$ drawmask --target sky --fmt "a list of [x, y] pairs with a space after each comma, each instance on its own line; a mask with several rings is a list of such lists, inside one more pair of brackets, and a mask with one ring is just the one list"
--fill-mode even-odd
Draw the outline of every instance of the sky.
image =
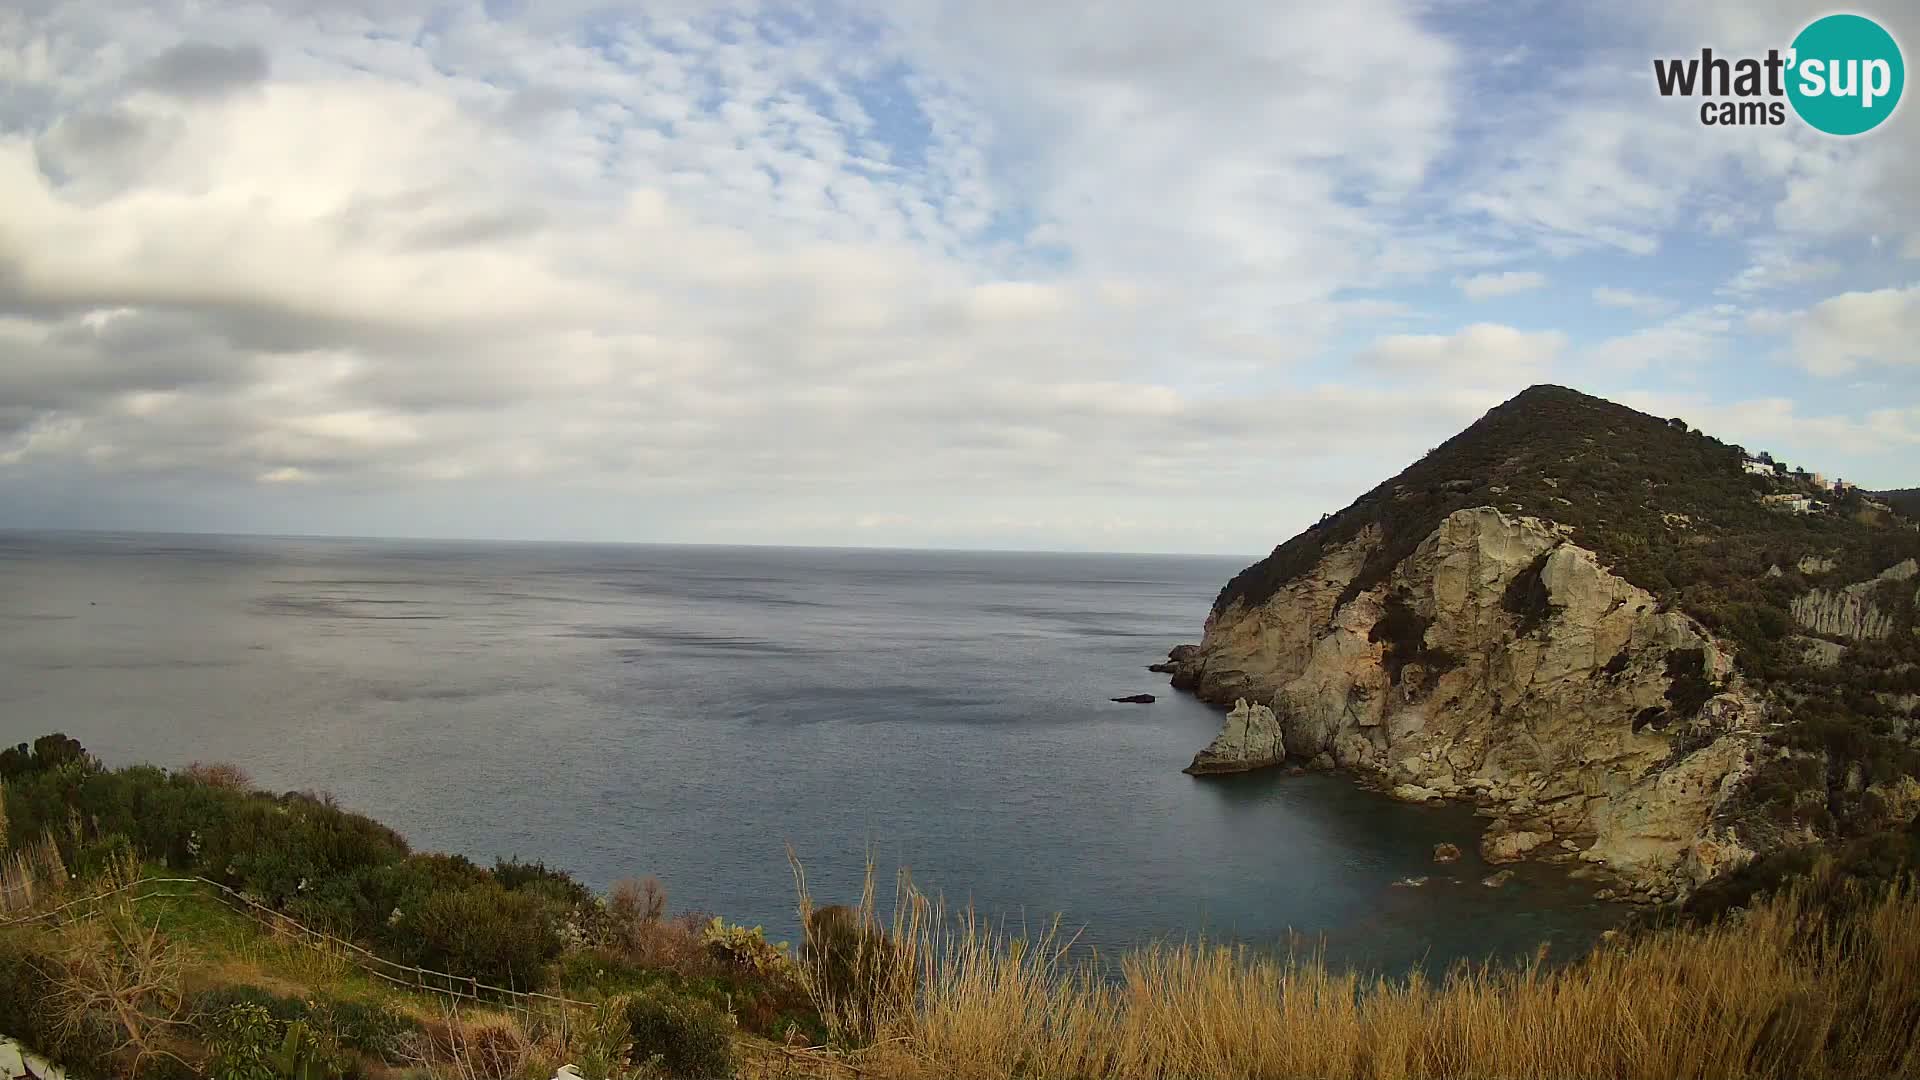
[[[1695, 104], [1655, 93], [1652, 59], [1781, 49], [1825, 4], [1755, 2], [1112, 0], [1095, 6], [1010, 0], [730, 6], [683, 2], [292, 0], [162, 2], [14, 0], [0, 7], [0, 526], [658, 542], [1260, 553], [1357, 496], [1527, 385], [1549, 381], [1618, 400], [1865, 487], [1920, 486], [1920, 104], [1908, 102], [1871, 134], [1832, 138], [1804, 126], [1702, 127]], [[1857, 10], [1920, 50], [1920, 10], [1885, 1]]]

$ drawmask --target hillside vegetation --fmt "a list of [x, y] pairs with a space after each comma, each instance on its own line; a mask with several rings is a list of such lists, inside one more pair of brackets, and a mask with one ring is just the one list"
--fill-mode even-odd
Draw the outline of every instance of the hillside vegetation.
[[[71, 740], [50, 736], [5, 758], [5, 921], [0, 921], [0, 1028], [88, 1076], [216, 1080], [543, 1080], [572, 1062], [589, 1080], [661, 1080], [664, 1077], [1416, 1079], [1910, 1076], [1920, 1067], [1920, 893], [1909, 878], [1865, 888], [1830, 860], [1746, 910], [1627, 931], [1571, 965], [1459, 967], [1438, 980], [1332, 970], [1315, 956], [1280, 956], [1199, 941], [1145, 946], [1105, 957], [1073, 949], [1059, 931], [1010, 937], [967, 913], [947, 913], [902, 875], [890, 913], [879, 911], [872, 873], [855, 907], [816, 907], [795, 864], [806, 942], [797, 959], [745, 930], [690, 935], [665, 923], [656, 887], [591, 896], [561, 871], [409, 853], [393, 832], [320, 799], [254, 792], [233, 767], [105, 770]], [[486, 992], [457, 1001], [370, 977], [349, 952], [263, 929], [198, 885], [69, 905], [144, 875], [205, 874], [401, 955], [510, 970], [513, 984], [564, 992], [582, 1007], [536, 1008]], [[397, 898], [384, 930], [355, 922], [340, 897], [390, 875], [441, 879]], [[418, 912], [441, 896], [472, 921], [460, 956]], [[759, 1004], [801, 994], [799, 1013], [774, 1026]], [[30, 876], [41, 871], [34, 900], [17, 902]], [[66, 812], [37, 839], [24, 828]]]
[[1875, 497], [1892, 506], [1895, 511], [1910, 519], [1920, 520], [1920, 488], [1908, 488], [1873, 493]]
[[[416, 1069], [458, 1080], [544, 1080], [570, 1057], [595, 1060], [624, 1074], [728, 1072], [738, 1038], [814, 1040], [823, 1030], [796, 957], [758, 931], [694, 912], [671, 918], [659, 883], [628, 881], [601, 897], [559, 869], [506, 859], [486, 868], [460, 856], [413, 852], [395, 831], [317, 794], [261, 792], [232, 766], [108, 769], [70, 738], [55, 734], [0, 754], [0, 913], [16, 923], [0, 926], [0, 1030], [55, 1055], [85, 1075], [213, 1075], [223, 1080], [331, 1080]], [[417, 967], [455, 977], [421, 981], [467, 992], [465, 1003], [393, 986], [394, 967], [371, 975], [342, 947], [310, 950], [278, 924], [271, 934], [221, 905], [218, 891], [201, 885], [165, 902], [81, 904], [88, 921], [17, 922], [103, 890], [150, 877], [207, 879], [311, 929], [363, 947], [405, 969]], [[539, 992], [597, 1005], [599, 1020], [588, 1025], [566, 1012], [514, 1015], [528, 1000], [489, 989]], [[278, 1055], [287, 1042], [312, 1041], [312, 1054]]]
[[1742, 471], [1746, 450], [1687, 427], [1681, 418], [1662, 419], [1565, 388], [1537, 385], [1498, 407], [1350, 505], [1293, 538], [1228, 582], [1213, 605], [1216, 613], [1233, 603], [1258, 604], [1311, 568], [1326, 551], [1375, 526], [1385, 539], [1348, 592], [1354, 595], [1378, 583], [1451, 513], [1468, 507], [1491, 506], [1571, 525], [1573, 542], [1592, 550], [1616, 573], [1692, 615], [1742, 646], [1741, 663], [1757, 673], [1778, 672], [1790, 663], [1778, 646], [1790, 631], [1789, 601], [1809, 584], [1796, 568], [1801, 557], [1813, 553], [1835, 560], [1830, 579], [1860, 581], [1920, 552], [1920, 532], [1858, 521], [1867, 494], [1825, 495], [1834, 502], [1828, 513], [1798, 515], [1768, 509], [1758, 497], [1778, 491], [1813, 489], [1792, 473], [1767, 478]]

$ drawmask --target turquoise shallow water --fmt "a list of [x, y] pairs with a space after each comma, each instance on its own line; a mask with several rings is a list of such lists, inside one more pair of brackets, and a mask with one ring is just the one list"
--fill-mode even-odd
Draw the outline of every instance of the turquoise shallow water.
[[[10, 742], [64, 729], [114, 763], [232, 759], [273, 789], [319, 789], [402, 830], [417, 847], [545, 860], [602, 887], [621, 876], [658, 875], [676, 908], [716, 911], [790, 937], [795, 919], [787, 843], [804, 858], [816, 895], [848, 895], [869, 853], [886, 872], [908, 866], [921, 886], [1011, 922], [1037, 926], [1057, 912], [1092, 945], [1201, 934], [1271, 947], [1297, 935], [1339, 962], [1393, 970], [1492, 956], [1577, 955], [1621, 914], [1553, 869], [1523, 866], [1505, 889], [1483, 888], [1469, 809], [1404, 806], [1333, 776], [1268, 773], [1194, 779], [1179, 771], [1216, 730], [1220, 716], [1144, 670], [1174, 643], [1194, 639], [1214, 592], [1243, 562], [1218, 558], [0, 533], [0, 737]], [[1462, 863], [1436, 868], [1429, 852], [1444, 839], [1470, 852]], [[1144, 707], [1107, 701], [1144, 690], [1160, 700]]]

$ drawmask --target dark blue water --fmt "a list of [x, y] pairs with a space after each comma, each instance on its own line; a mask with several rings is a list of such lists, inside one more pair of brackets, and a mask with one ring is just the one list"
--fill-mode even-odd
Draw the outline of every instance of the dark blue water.
[[[116, 763], [233, 760], [270, 789], [319, 789], [401, 830], [419, 848], [545, 860], [602, 887], [623, 876], [658, 875], [677, 910], [702, 909], [792, 936], [794, 892], [785, 845], [800, 852], [817, 896], [850, 899], [866, 854], [952, 900], [1035, 926], [1057, 912], [1100, 946], [1201, 932], [1272, 944], [1292, 931], [1322, 938], [1335, 959], [1382, 967], [1530, 953], [1543, 941], [1576, 953], [1617, 917], [1556, 871], [1527, 867], [1504, 889], [1483, 888], [1478, 861], [1433, 867], [1431, 845], [1449, 839], [1471, 852], [1480, 822], [1466, 810], [1407, 807], [1327, 776], [1188, 777], [1179, 771], [1216, 730], [1219, 716], [1144, 670], [1174, 643], [1194, 639], [1213, 594], [1244, 560], [1187, 557], [0, 533], [0, 738], [9, 743], [59, 729]], [[1160, 697], [1149, 707], [1107, 701], [1144, 690]]]

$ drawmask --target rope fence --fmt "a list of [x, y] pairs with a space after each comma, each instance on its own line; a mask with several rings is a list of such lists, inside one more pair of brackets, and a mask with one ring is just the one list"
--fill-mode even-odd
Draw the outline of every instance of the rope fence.
[[156, 899], [187, 899], [205, 897], [208, 893], [152, 891], [157, 887], [202, 886], [211, 891], [211, 899], [277, 936], [288, 936], [315, 950], [329, 951], [367, 973], [401, 988], [468, 1001], [502, 1003], [531, 1012], [538, 1005], [558, 1006], [564, 1016], [573, 1008], [597, 1010], [598, 1004], [545, 993], [520, 991], [479, 982], [477, 978], [450, 974], [415, 965], [405, 965], [380, 956], [352, 942], [312, 928], [225, 885], [203, 877], [158, 877], [147, 876], [93, 896], [76, 899], [44, 911], [22, 916], [0, 917], [0, 926], [81, 921], [101, 914], [100, 902], [124, 895], [133, 903]]

